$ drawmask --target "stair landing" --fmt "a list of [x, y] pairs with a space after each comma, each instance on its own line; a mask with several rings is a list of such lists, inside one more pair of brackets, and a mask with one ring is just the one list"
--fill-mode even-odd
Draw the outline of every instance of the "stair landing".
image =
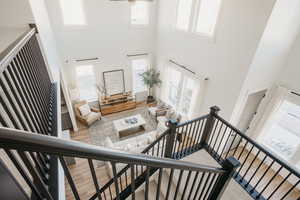
[[[232, 179], [229, 184], [225, 191], [224, 191], [223, 195], [221, 199], [224, 200], [254, 200], [249, 195], [236, 181]], [[201, 150], [199, 151], [194, 153], [180, 160], [186, 161], [193, 162], [193, 163], [209, 165], [215, 167], [221, 167], [205, 150]]]

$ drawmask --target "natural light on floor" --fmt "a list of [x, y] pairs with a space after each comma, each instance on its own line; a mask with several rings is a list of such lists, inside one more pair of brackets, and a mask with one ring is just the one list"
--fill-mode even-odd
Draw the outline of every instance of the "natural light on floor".
[[265, 134], [262, 138], [262, 143], [272, 151], [278, 155], [283, 159], [289, 162], [293, 165], [297, 165], [297, 168], [299, 169], [300, 154], [299, 156], [300, 148], [300, 106], [285, 100], [281, 105], [276, 113], [272, 117], [269, 128], [268, 127]]

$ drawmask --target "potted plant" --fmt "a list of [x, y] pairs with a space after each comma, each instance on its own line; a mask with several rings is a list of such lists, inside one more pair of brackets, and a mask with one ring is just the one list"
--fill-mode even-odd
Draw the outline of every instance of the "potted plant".
[[159, 77], [160, 75], [161, 74], [154, 69], [152, 68], [139, 75], [141, 76], [144, 83], [148, 88], [148, 92], [147, 103], [149, 103], [155, 101], [154, 97], [153, 96], [153, 89], [155, 85], [159, 86], [161, 83], [161, 81]]

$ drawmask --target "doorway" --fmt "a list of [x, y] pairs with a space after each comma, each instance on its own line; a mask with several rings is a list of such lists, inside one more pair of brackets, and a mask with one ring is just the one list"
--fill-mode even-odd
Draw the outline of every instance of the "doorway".
[[[266, 89], [260, 91], [249, 94], [241, 115], [241, 116], [237, 125], [237, 128], [243, 133], [247, 134], [247, 131], [250, 127], [252, 121], [257, 112], [259, 106], [265, 95], [267, 91]], [[241, 139], [241, 137], [237, 136], [234, 135], [236, 134], [231, 134], [229, 140], [226, 147], [225, 146], [226, 151], [224, 152], [235, 149], [238, 146]]]
[[239, 121], [236, 127], [244, 133], [246, 133], [249, 128], [252, 121], [257, 112], [257, 110], [262, 100], [265, 96], [267, 90], [262, 90], [257, 92], [256, 92], [249, 95], [248, 96], [246, 103], [243, 110]]

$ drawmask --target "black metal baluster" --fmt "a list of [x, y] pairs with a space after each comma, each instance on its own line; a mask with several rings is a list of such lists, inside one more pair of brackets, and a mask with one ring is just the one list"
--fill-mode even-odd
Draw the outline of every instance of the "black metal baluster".
[[162, 179], [162, 170], [164, 169], [160, 168], [159, 171], [158, 181], [156, 193], [156, 200], [159, 200], [160, 198], [160, 191]]
[[192, 171], [189, 171], [188, 174], [185, 184], [184, 189], [182, 195], [182, 200], [184, 200], [185, 193], [189, 184], [190, 179]]
[[[257, 158], [260, 152], [261, 152], [259, 149], [258, 151], [254, 157], [250, 164], [246, 170], [242, 178], [242, 180], [245, 178], [248, 172]], [[242, 165], [240, 169], [243, 167]], [[238, 173], [240, 173], [239, 171]]]
[[[229, 139], [230, 138], [233, 131], [234, 130], [230, 130], [230, 131], [227, 138], [222, 150], [219, 157], [219, 161], [221, 159], [226, 147], [228, 143]], [[225, 160], [225, 157], [224, 158]]]
[[134, 169], [134, 165], [130, 165], [131, 173], [131, 186], [132, 194], [131, 192], [132, 198], [132, 200], [135, 200], [135, 178], [134, 173], [135, 175]]
[[198, 120], [196, 123], [196, 127], [195, 134], [194, 138], [193, 143], [194, 150], [198, 150], [198, 145], [197, 140], [199, 136], [200, 134], [201, 136], [201, 132], [199, 132], [200, 128], [199, 130], [200, 126], [200, 124], [201, 124], [203, 120]]
[[217, 143], [217, 141], [219, 137], [224, 124], [222, 122], [219, 127], [219, 129], [216, 135], [216, 137], [212, 148], [213, 150], [213, 152], [214, 150], [216, 154], [217, 152], [215, 150], [215, 146]]
[[26, 182], [33, 192], [39, 199], [43, 199], [43, 198], [40, 192], [34, 183], [33, 183], [28, 175], [21, 164], [19, 162], [13, 152], [5, 149], [5, 151], [8, 156], [12, 162]]
[[267, 199], [267, 200], [271, 199], [271, 198], [278, 190], [283, 184], [284, 183], [285, 183], [292, 174], [291, 171], [284, 179], [275, 189], [275, 190], [272, 191], [272, 192]]
[[71, 189], [76, 200], [80, 200], [79, 194], [76, 187], [72, 177], [67, 166], [63, 157], [61, 156], [59, 156], [59, 159], [63, 169], [65, 173], [65, 175], [71, 188]]
[[166, 200], [170, 199], [169, 198], [170, 191], [173, 177], [174, 173], [174, 169], [171, 169], [171, 170], [168, 183], [166, 196]]
[[211, 149], [211, 152], [213, 150], [212, 147], [212, 143], [215, 137], [216, 138], [217, 138], [216, 134], [215, 134], [220, 121], [218, 119], [217, 122], [214, 123], [213, 130], [209, 136], [208, 141], [208, 145]]
[[[217, 149], [216, 152], [217, 156], [220, 149], [222, 143], [227, 131], [228, 127], [226, 126], [224, 131], [223, 132], [222, 136]], [[221, 152], [218, 157], [219, 160], [221, 156]]]
[[120, 200], [120, 193], [118, 184], [118, 180], [116, 174], [117, 176], [116, 168], [116, 164], [115, 162], [111, 162], [113, 174], [113, 178], [115, 187], [116, 195], [116, 200]]
[[215, 172], [210, 180], [211, 181], [207, 184], [208, 186], [204, 195], [204, 198], [202, 199], [206, 199], [210, 193], [209, 192], [212, 188], [214, 185], [215, 184], [211, 184], [216, 180], [214, 179], [218, 176], [215, 175], [217, 175]]
[[257, 197], [260, 197], [266, 189], [278, 174], [281, 170], [283, 167], [284, 166], [281, 166], [272, 177], [269, 181], [264, 187], [260, 193], [259, 193]]
[[197, 173], [195, 174], [193, 182], [188, 196], [188, 199], [190, 199], [193, 192], [194, 187], [199, 174], [199, 172], [195, 172]]
[[266, 159], [266, 158], [269, 156], [265, 155], [262, 161], [261, 161], [259, 165], [254, 172], [249, 180], [245, 186], [245, 187], [249, 187], [248, 186], [254, 177], [255, 175], [263, 164]]
[[204, 128], [207, 121], [208, 120], [205, 119], [201, 120], [200, 132], [199, 132], [197, 140], [197, 143], [199, 146], [203, 144], [201, 144], [201, 139], [203, 136]]
[[[233, 144], [236, 138], [237, 134], [236, 132], [234, 136], [234, 137], [228, 149], [225, 157], [223, 158], [226, 159], [227, 158], [231, 150]], [[231, 134], [231, 136], [232, 136], [232, 135]]]
[[280, 200], [284, 200], [292, 190], [294, 190], [300, 182], [300, 180], [299, 180], [286, 192]]
[[88, 159], [89, 166], [91, 173], [95, 188], [96, 192], [96, 193], [100, 194], [98, 195], [99, 199], [100, 200], [102, 199], [101, 196], [100, 190], [96, 174], [93, 162], [91, 159]]
[[267, 173], [270, 169], [274, 163], [276, 161], [273, 160], [272, 162], [268, 167], [264, 173], [256, 184], [251, 191], [252, 193], [254, 191], [259, 184], [264, 178]]
[[146, 167], [146, 173], [145, 188], [145, 200], [148, 200], [149, 192], [149, 183], [150, 169], [149, 167]]
[[209, 174], [207, 175], [205, 180], [204, 183], [203, 187], [200, 194], [198, 199], [201, 199], [204, 194], [204, 190], [205, 192], [206, 188], [208, 185], [207, 183], [211, 176], [211, 173], [207, 173]]
[[178, 192], [180, 187], [183, 174], [184, 171], [182, 170], [180, 170], [179, 176], [176, 187], [174, 198], [177, 198]]
[[46, 186], [43, 182], [41, 177], [39, 175], [35, 168], [34, 168], [32, 164], [28, 158], [26, 154], [26, 153], [18, 151], [18, 153], [22, 159], [26, 167], [27, 167], [31, 174], [35, 182], [36, 181], [38, 185], [38, 187], [41, 191], [41, 194], [45, 196], [46, 199], [50, 200], [54, 200], [52, 196], [48, 190]]
[[203, 181], [204, 177], [206, 173], [204, 172], [202, 172], [202, 175], [199, 182], [196, 190], [194, 196], [193, 200], [196, 200], [197, 196]]
[[248, 159], [248, 158], [252, 151], [254, 147], [254, 146], [253, 144], [250, 150], [250, 152], [249, 150], [243, 162], [235, 176], [236, 178], [238, 174], [240, 174], [241, 171]]

